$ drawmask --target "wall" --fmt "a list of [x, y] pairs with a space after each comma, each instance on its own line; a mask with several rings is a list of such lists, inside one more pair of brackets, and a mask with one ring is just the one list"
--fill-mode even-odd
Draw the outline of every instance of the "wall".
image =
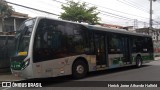
[[2, 21], [0, 19], [0, 32], [11, 32], [14, 31], [14, 18], [16, 21], [16, 29], [18, 29], [22, 23], [27, 19], [23, 18], [16, 18], [10, 17], [12, 18], [6, 18], [4, 21], [4, 28], [6, 28], [2, 31]]

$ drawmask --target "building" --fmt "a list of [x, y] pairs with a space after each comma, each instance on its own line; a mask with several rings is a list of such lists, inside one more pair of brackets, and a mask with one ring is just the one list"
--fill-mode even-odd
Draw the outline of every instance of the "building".
[[156, 53], [160, 53], [160, 29], [157, 29], [149, 30], [149, 28], [139, 28], [141, 29], [136, 29], [137, 34], [138, 33], [147, 34], [151, 35], [153, 39], [154, 51]]
[[135, 28], [134, 30], [133, 26], [126, 26], [126, 27], [118, 25], [108, 24], [100, 24], [101, 26], [109, 28], [120, 29], [122, 30], [123, 29], [127, 31], [134, 32], [135, 32]]
[[135, 32], [136, 34], [136, 32], [133, 26], [126, 26], [128, 27], [123, 27], [123, 29], [124, 29], [131, 32]]
[[122, 29], [123, 29], [123, 26], [116, 25], [110, 24], [100, 24], [101, 26], [109, 28]]
[[155, 29], [151, 30], [148, 28], [138, 28], [140, 29], [136, 29], [137, 34], [138, 33], [147, 34], [151, 35], [154, 41], [160, 41], [160, 29]]
[[19, 12], [14, 12], [10, 17], [2, 19], [1, 15], [0, 18], [0, 70], [2, 70], [9, 69], [10, 67], [10, 58], [13, 54], [15, 48], [14, 45], [14, 35], [15, 33], [13, 32], [17, 31], [18, 28], [24, 20], [28, 19], [28, 15], [27, 14], [17, 13]]
[[[28, 19], [28, 15], [26, 14], [21, 13], [17, 12], [13, 12], [13, 13], [10, 17], [2, 19], [1, 15], [0, 18], [0, 33], [5, 32], [12, 32], [16, 31], [21, 24], [24, 20]], [[1, 25], [4, 24], [3, 26]]]

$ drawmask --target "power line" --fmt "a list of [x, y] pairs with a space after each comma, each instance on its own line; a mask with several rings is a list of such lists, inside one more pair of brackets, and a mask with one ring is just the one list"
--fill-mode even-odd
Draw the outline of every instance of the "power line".
[[[122, 13], [134, 16], [136, 16], [140, 17], [144, 18], [146, 17], [144, 17], [140, 16], [131, 14], [119, 11], [112, 9], [108, 8], [98, 5], [92, 3], [86, 2], [87, 3], [92, 5], [97, 6], [110, 10]], [[115, 17], [118, 15], [114, 16], [113, 15], [113, 14], [108, 16], [118, 18], [120, 19], [124, 19], [124, 18]], [[142, 21], [138, 21], [143, 23], [150, 24]], [[126, 19], [126, 16], [125, 19], [128, 20], [128, 19], [132, 20], [134, 19], [128, 18]], [[157, 23], [160, 23], [156, 21], [154, 21]], [[104, 12], [104, 11], [101, 10], [101, 12]], [[84, 2], [86, 1], [80, 0]], [[104, 14], [102, 15], [106, 15], [108, 14]], [[145, 18], [147, 19], [149, 19], [149, 18]], [[109, 14], [111, 14], [110, 12]], [[133, 3], [134, 3], [134, 2], [133, 1]], [[108, 13], [109, 12], [107, 12], [107, 13]], [[103, 13], [101, 13], [101, 14], [102, 14]], [[114, 14], [114, 15], [115, 15], [116, 14]], [[120, 15], [120, 17], [121, 17], [121, 16]], [[106, 13], [106, 12], [105, 12], [105, 13]]]
[[[101, 12], [101, 14], [105, 15], [107, 14], [103, 14], [106, 13], [110, 15], [110, 16], [117, 17], [123, 19], [134, 20], [134, 19], [126, 17], [119, 15], [108, 12], [98, 9], [97, 10]], [[54, 0], [53, 1], [63, 4], [67, 4], [68, 6], [68, 4], [60, 1]], [[138, 20], [139, 22], [143, 22], [144, 23], [143, 21]], [[103, 12], [104, 13], [102, 13], [102, 12]]]
[[[126, 17], [125, 17], [111, 13], [104, 11], [98, 9], [98, 11], [99, 11], [109, 14], [120, 17], [128, 19], [131, 19]], [[54, 1], [62, 4], [66, 4], [68, 3], [60, 2], [62, 1], [52, 0]]]
[[[132, 21], [136, 20], [134, 19], [129, 18], [125, 17], [119, 16], [113, 14], [107, 13], [108, 14], [101, 13], [99, 13], [103, 15], [112, 17], [125, 20]], [[137, 22], [149, 24], [149, 23], [143, 21], [137, 20]]]
[[[110, 14], [116, 16], [121, 17], [127, 19], [133, 20], [133, 19], [122, 16], [108, 12], [98, 9], [98, 11], [99, 11]], [[66, 3], [56, 0], [51, 0], [62, 4], [67, 4], [68, 6], [68, 3]], [[87, 3], [95, 6], [99, 6], [91, 3], [90, 3], [86, 2]], [[123, 13], [125, 13], [120, 11], [115, 10], [114, 11], [120, 12]], [[106, 8], [105, 6], [106, 9], [108, 9], [110, 8]], [[112, 10], [114, 9], [110, 9], [111, 10]], [[81, 1], [82, 1], [83, 0], [81, 0]], [[102, 6], [101, 5], [101, 7], [102, 7]], [[126, 12], [126, 14], [127, 14], [127, 13]], [[134, 14], [134, 16], [135, 16], [135, 15]], [[144, 18], [144, 17], [143, 16], [143, 18]], [[103, 8], [104, 8], [104, 7], [103, 7]]]
[[157, 2], [160, 3], [160, 1]]
[[81, 0], [82, 1], [95, 6], [102, 7], [102, 8], [110, 10], [121, 13], [133, 16], [142, 17], [140, 18], [150, 19], [148, 18], [136, 15], [131, 14], [124, 12], [112, 9], [98, 5], [91, 3]]
[[137, 9], [142, 11], [146, 13], [150, 13], [149, 12], [141, 8], [136, 7], [136, 6], [126, 2], [123, 2], [119, 0], [116, 0], [119, 2], [129, 6]]
[[[127, 4], [121, 1], [117, 0], [118, 1], [122, 3]], [[154, 22], [159, 23], [158, 21], [154, 21]], [[131, 4], [131, 3], [125, 0], [127, 2]]]
[[130, 0], [131, 1], [125, 0], [124, 0], [125, 2], [131, 5], [143, 10], [147, 12], [149, 11], [147, 10], [141, 7], [143, 7], [144, 6], [140, 6], [140, 7], [136, 5], [138, 4], [136, 4]]
[[53, 13], [42, 10], [37, 9], [29, 7], [22, 5], [10, 2], [6, 1], [5, 2], [7, 3], [18, 6], [30, 9], [41, 12], [53, 15], [57, 16], [61, 16], [60, 15]]
[[160, 22], [154, 20], [152, 21], [160, 25]]
[[120, 17], [114, 15], [103, 13], [99, 13], [105, 16], [107, 16], [120, 19], [126, 20], [130, 21], [134, 19], [132, 19]]
[[[33, 8], [25, 6], [18, 4], [6, 1], [7, 3], [11, 4], [22, 7], [34, 10], [41, 12], [50, 14], [58, 16], [60, 16], [60, 15], [52, 13], [45, 11]], [[130, 20], [132, 19], [128, 18], [114, 14], [103, 11], [100, 11], [106, 13], [119, 17], [121, 17], [121, 19], [124, 18], [122, 19], [126, 18], [124, 19], [130, 19]], [[63, 4], [67, 4], [68, 3], [64, 3], [56, 0], [52, 0]]]
[[[42, 0], [38, 0], [37, 6], [38, 4], [38, 9], [42, 8], [41, 9], [42, 11], [45, 7], [45, 10], [44, 11], [48, 10], [46, 11], [51, 12], [54, 10], [54, 13], [57, 13], [55, 14], [60, 13], [60, 9], [59, 11], [60, 7], [60, 5], [59, 7], [56, 3], [56, 6], [54, 3], [50, 3], [48, 0], [49, 3], [45, 2], [47, 1]], [[25, 6], [27, 5], [30, 5], [34, 3], [32, 2], [27, 2], [26, 1]], [[47, 6], [47, 7], [46, 8], [46, 6]], [[52, 8], [54, 9], [51, 9]]]
[[65, 3], [57, 0], [51, 0], [62, 4], [67, 4], [69, 3]]
[[144, 7], [141, 5], [138, 3], [134, 2], [131, 0], [126, 1], [126, 0], [124, 1], [129, 2], [130, 2], [134, 4], [135, 5], [139, 5], [138, 8], [140, 6], [141, 9], [142, 7], [144, 8], [143, 9], [147, 7]]
[[[98, 11], [101, 11], [101, 14], [106, 16], [106, 15], [112, 17], [126, 20], [135, 20], [127, 17], [126, 17], [115, 14], [101, 10]], [[6, 1], [7, 3], [11, 4], [22, 7], [30, 9], [41, 12], [53, 15], [57, 16], [61, 16], [60, 15], [53, 13], [41, 10], [29, 7], [18, 4]], [[56, 0], [52, 0], [63, 4], [67, 4], [68, 3], [61, 2]], [[147, 22], [139, 21], [140, 22], [146, 23]], [[102, 14], [102, 12], [103, 12], [103, 13]], [[104, 14], [104, 13], [105, 13], [106, 14]]]
[[[147, 19], [150, 19], [145, 17], [140, 16], [127, 13], [119, 11], [112, 9], [108, 8], [98, 5], [92, 3], [86, 2], [87, 3], [92, 5], [97, 6], [110, 10], [118, 12], [129, 15], [135, 16]], [[136, 3], [131, 1], [131, 2], [136, 4]], [[80, 0], [84, 2], [86, 1]], [[101, 11], [103, 12], [102, 9]], [[159, 2], [160, 2], [160, 1], [159, 0]]]

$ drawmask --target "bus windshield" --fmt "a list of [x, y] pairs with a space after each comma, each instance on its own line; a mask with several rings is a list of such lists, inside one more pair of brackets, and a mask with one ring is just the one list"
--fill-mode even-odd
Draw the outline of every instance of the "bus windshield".
[[25, 21], [20, 27], [17, 34], [16, 35], [16, 53], [19, 55], [24, 55], [22, 56], [27, 55], [28, 50], [29, 46], [30, 39], [32, 32], [35, 21], [35, 19], [30, 19], [26, 21]]

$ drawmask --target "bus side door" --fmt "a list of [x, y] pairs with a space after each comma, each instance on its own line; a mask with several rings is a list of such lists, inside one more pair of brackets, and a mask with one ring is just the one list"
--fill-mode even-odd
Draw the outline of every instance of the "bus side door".
[[105, 42], [105, 34], [103, 33], [95, 33], [94, 36], [95, 42], [95, 46], [96, 60], [96, 64], [99, 65], [106, 65], [107, 64], [106, 55], [106, 49], [105, 45], [106, 47]]
[[122, 38], [122, 47], [123, 51], [122, 49], [123, 56], [123, 60], [124, 64], [131, 64], [131, 49], [130, 42], [130, 38], [126, 36], [125, 36], [123, 37]]

